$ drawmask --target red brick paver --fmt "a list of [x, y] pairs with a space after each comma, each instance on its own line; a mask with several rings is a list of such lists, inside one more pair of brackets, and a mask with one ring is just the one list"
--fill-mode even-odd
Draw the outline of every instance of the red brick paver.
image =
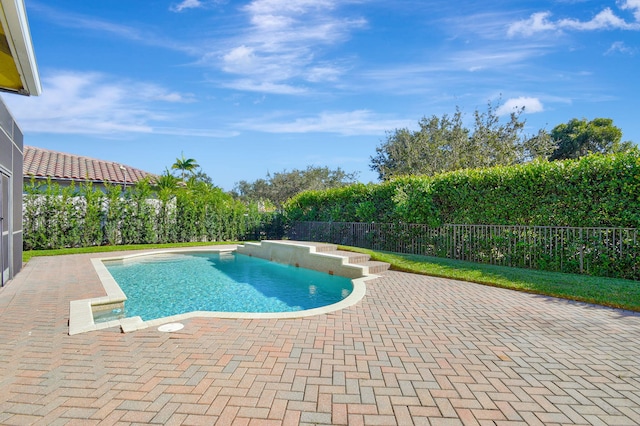
[[244, 424], [248, 425], [325, 424], [405, 425], [566, 424], [640, 424], [640, 316], [632, 313], [444, 279], [389, 272], [368, 284], [367, 295], [358, 305], [342, 311], [316, 317], [281, 320], [233, 320], [196, 318], [184, 321], [185, 329], [175, 333], [162, 333], [153, 328], [123, 335], [116, 328], [68, 337], [69, 301], [105, 295], [88, 259], [101, 254], [34, 258], [0, 294], [0, 424]]

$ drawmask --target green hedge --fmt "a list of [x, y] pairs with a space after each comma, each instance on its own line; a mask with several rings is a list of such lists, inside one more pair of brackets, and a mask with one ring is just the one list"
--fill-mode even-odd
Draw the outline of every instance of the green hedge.
[[51, 181], [45, 183], [32, 181], [24, 187], [23, 220], [23, 248], [27, 250], [108, 245], [161, 243], [200, 241], [223, 241], [272, 238], [281, 238], [283, 230], [279, 215], [260, 212], [256, 204], [248, 204], [235, 200], [218, 188], [203, 184], [197, 184], [184, 188], [154, 191], [145, 180], [123, 192], [120, 186], [107, 185], [105, 191], [93, 187], [90, 183], [63, 187]]
[[287, 218], [292, 221], [389, 222], [419, 223], [437, 227], [445, 223], [464, 224], [493, 224], [590, 227], [640, 227], [640, 153], [636, 151], [610, 155], [590, 155], [577, 160], [533, 162], [521, 165], [456, 171], [433, 176], [409, 176], [378, 184], [361, 184], [325, 191], [313, 191], [300, 194], [284, 204]]

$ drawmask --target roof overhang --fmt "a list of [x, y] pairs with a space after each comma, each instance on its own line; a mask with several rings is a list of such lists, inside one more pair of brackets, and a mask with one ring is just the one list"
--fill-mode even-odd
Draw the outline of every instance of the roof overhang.
[[24, 0], [0, 0], [0, 90], [28, 96], [38, 96], [41, 92], [41, 87], [24, 4]]

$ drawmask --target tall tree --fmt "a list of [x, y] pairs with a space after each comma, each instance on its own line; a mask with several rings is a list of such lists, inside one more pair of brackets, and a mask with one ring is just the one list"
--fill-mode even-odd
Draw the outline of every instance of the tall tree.
[[419, 130], [414, 132], [407, 129], [398, 129], [387, 135], [387, 140], [380, 146], [376, 148], [376, 156], [371, 158], [371, 169], [377, 171], [382, 181], [394, 176], [422, 173], [433, 174], [445, 171], [464, 167], [468, 160], [465, 150], [468, 140], [468, 130], [462, 125], [462, 114], [458, 109], [452, 118], [445, 114], [441, 117], [433, 116], [429, 118], [424, 117], [419, 123]]
[[176, 169], [181, 171], [181, 178], [183, 182], [185, 179], [185, 175], [187, 172], [191, 173], [200, 166], [199, 165], [194, 158], [186, 159], [183, 152], [181, 158], [177, 158], [175, 163], [171, 167], [172, 169]]
[[168, 169], [165, 169], [164, 173], [155, 179], [155, 188], [159, 190], [172, 190], [176, 189], [178, 185], [179, 179], [171, 174]]
[[613, 124], [613, 120], [608, 118], [596, 118], [590, 121], [584, 118], [580, 120], [575, 118], [566, 123], [560, 124], [553, 128], [550, 135], [557, 145], [556, 150], [550, 155], [550, 160], [573, 159], [581, 157], [591, 153], [613, 153], [627, 150], [632, 146], [631, 142], [627, 142], [621, 143], [622, 131]]
[[509, 120], [502, 124], [497, 113], [495, 105], [488, 103], [487, 112], [474, 111], [474, 128], [469, 139], [469, 143], [466, 153], [468, 161], [464, 168], [490, 167], [501, 165], [510, 165], [522, 162], [524, 155], [524, 141], [522, 133], [525, 124], [525, 120], [520, 121], [520, 116], [525, 111], [523, 107], [509, 114]]
[[557, 149], [557, 145], [549, 133], [544, 129], [540, 129], [537, 134], [531, 137], [524, 142], [525, 151], [527, 154], [526, 161], [537, 159], [546, 159]]
[[327, 167], [308, 166], [307, 169], [277, 172], [273, 174], [268, 173], [266, 179], [259, 179], [253, 182], [241, 181], [236, 183], [233, 193], [237, 197], [249, 201], [267, 201], [279, 208], [288, 199], [301, 192], [308, 190], [323, 190], [347, 185], [357, 182], [358, 172], [348, 173], [339, 168], [332, 170]]
[[193, 170], [191, 175], [190, 180], [194, 180], [199, 182], [203, 182], [208, 185], [213, 187], [214, 186], [212, 178], [200, 168], [196, 169], [198, 170]]
[[423, 118], [419, 123], [419, 129], [413, 132], [407, 129], [398, 129], [388, 134], [386, 140], [376, 148], [376, 155], [371, 158], [370, 168], [378, 173], [380, 180], [387, 180], [396, 176], [414, 174], [423, 174], [430, 175], [465, 168], [485, 167], [514, 164], [524, 161], [528, 154], [528, 147], [522, 134], [525, 122], [519, 118], [524, 110], [520, 109], [510, 114], [509, 119], [506, 123], [501, 122], [494, 105], [490, 102], [486, 112], [474, 111], [474, 126], [472, 131], [463, 125], [463, 116], [458, 107], [454, 116], [444, 115], [440, 117]]

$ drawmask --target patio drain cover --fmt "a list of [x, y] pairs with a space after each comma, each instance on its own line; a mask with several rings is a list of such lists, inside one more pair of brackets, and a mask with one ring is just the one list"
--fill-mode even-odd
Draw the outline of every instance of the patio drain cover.
[[184, 328], [184, 325], [180, 323], [168, 323], [158, 327], [158, 331], [163, 332], [173, 332], [178, 331]]

